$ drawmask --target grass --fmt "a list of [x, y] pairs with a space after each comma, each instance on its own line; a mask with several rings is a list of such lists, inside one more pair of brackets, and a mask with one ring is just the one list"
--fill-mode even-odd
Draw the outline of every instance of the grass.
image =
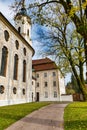
[[63, 130], [87, 130], [87, 102], [75, 102], [70, 104], [65, 108], [64, 115], [64, 127], [65, 129]]
[[3, 130], [9, 126], [13, 123], [22, 118], [28, 114], [34, 111], [35, 110], [39, 109], [40, 108], [49, 104], [51, 103], [49, 102], [40, 102], [38, 103], [28, 103], [24, 104], [14, 105], [8, 106], [0, 107], [0, 130]]

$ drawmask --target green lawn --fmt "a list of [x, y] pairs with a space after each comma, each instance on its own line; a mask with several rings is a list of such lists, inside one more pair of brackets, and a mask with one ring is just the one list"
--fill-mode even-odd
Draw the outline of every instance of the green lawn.
[[25, 104], [15, 105], [8, 106], [0, 107], [0, 130], [3, 130], [13, 123], [25, 116], [33, 111], [38, 109], [51, 103], [49, 102], [40, 102], [38, 103], [29, 103]]
[[65, 129], [63, 130], [87, 130], [87, 102], [75, 102], [70, 104], [65, 108], [64, 117], [64, 123], [65, 121], [64, 126]]

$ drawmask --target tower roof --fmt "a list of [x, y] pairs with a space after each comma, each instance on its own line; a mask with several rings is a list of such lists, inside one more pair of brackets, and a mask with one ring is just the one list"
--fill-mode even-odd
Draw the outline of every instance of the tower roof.
[[14, 20], [19, 19], [23, 18], [22, 17], [22, 16], [26, 16], [29, 23], [31, 23], [31, 20], [27, 12], [27, 10], [25, 6], [25, 0], [22, 0], [21, 3], [21, 8], [17, 14], [15, 15]]
[[22, 7], [24, 8], [20, 8], [22, 9], [16, 14], [16, 16], [19, 15], [23, 15], [28, 16], [26, 8]]
[[17, 17], [19, 20], [22, 16], [26, 16], [28, 18], [28, 22], [31, 23], [31, 20], [29, 16], [25, 7], [22, 7], [19, 12], [18, 12], [14, 18], [14, 21]]

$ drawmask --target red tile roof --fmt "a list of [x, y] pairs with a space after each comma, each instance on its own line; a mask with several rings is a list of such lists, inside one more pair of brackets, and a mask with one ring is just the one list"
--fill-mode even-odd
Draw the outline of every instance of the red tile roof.
[[33, 60], [32, 63], [34, 65], [40, 64], [49, 63], [54, 62], [48, 58], [44, 58], [46, 59], [41, 59]]
[[56, 66], [55, 62], [48, 58], [43, 59], [33, 60], [32, 63], [34, 71], [42, 71], [47, 70], [58, 69], [57, 64]]

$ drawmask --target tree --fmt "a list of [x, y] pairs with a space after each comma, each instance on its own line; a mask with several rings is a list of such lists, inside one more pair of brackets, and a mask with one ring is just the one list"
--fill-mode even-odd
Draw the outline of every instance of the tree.
[[[65, 67], [69, 66], [75, 77], [79, 87], [82, 92], [85, 101], [86, 99], [87, 101], [87, 91], [85, 87], [84, 79], [83, 74], [83, 65], [86, 61], [86, 67], [87, 65], [87, 24], [86, 20], [87, 14], [87, 2], [84, 0], [85, 1], [77, 0], [72, 2], [69, 0], [46, 0], [41, 1], [37, 0], [39, 2], [35, 2], [35, 0], [28, 8], [32, 10], [31, 6], [32, 7], [35, 7], [35, 9], [31, 15], [32, 16], [35, 16], [35, 18], [33, 17], [33, 20], [37, 19], [38, 23], [42, 25], [47, 25], [51, 28], [49, 32], [49, 35], [45, 35], [44, 38], [47, 39], [47, 43], [46, 45], [45, 52], [51, 52], [47, 54], [56, 55], [54, 56], [59, 57], [59, 60], [62, 66], [64, 62]], [[23, 4], [25, 0], [21, 0], [18, 2], [18, 6]], [[71, 26], [75, 26], [73, 31], [69, 31]], [[68, 31], [70, 34], [69, 36]], [[15, 0], [16, 3], [17, 0]], [[49, 42], [50, 40], [50, 44]]]
[[[44, 52], [45, 55], [50, 55], [55, 57], [58, 64], [58, 67], [61, 69], [62, 73], [66, 72], [66, 69], [68, 68], [67, 72], [68, 71], [74, 72], [73, 73], [75, 77], [77, 82], [80, 89], [83, 94], [85, 101], [86, 99], [87, 93], [87, 89], [86, 89], [84, 80], [83, 71], [83, 66], [85, 62], [84, 46], [84, 42], [82, 37], [76, 32], [75, 31], [75, 30], [71, 32], [69, 31], [68, 22], [69, 21], [67, 17], [65, 20], [63, 16], [62, 18], [59, 19], [59, 23], [55, 26], [48, 30], [44, 32], [39, 30], [40, 36], [39, 40], [42, 41], [42, 47], [41, 52]], [[52, 25], [54, 23], [53, 21]], [[43, 40], [44, 39], [46, 40]]]
[[76, 93], [81, 93], [81, 91], [76, 81], [76, 79], [74, 75], [72, 73], [71, 78], [72, 89], [74, 89]]
[[68, 82], [66, 86], [66, 94], [74, 94], [75, 92], [75, 91], [72, 87], [72, 83], [70, 82]]

